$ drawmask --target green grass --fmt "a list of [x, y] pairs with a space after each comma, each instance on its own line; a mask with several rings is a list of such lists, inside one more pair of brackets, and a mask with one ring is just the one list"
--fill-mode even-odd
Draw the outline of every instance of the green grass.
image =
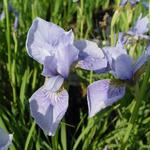
[[[73, 150], [80, 149], [87, 150], [101, 150], [107, 145], [110, 150], [119, 149], [121, 146], [127, 149], [150, 150], [150, 93], [149, 70], [150, 62], [148, 65], [146, 72], [142, 77], [139, 83], [139, 92], [136, 91], [140, 96], [136, 98], [141, 102], [137, 104], [134, 100], [134, 92], [127, 90], [125, 97], [112, 106], [103, 110], [94, 117], [90, 119], [87, 117], [88, 113], [85, 94], [87, 85], [93, 81], [111, 76], [107, 74], [101, 75], [81, 70], [76, 70], [73, 75], [72, 80], [68, 86], [82, 89], [81, 97], [78, 98], [78, 103], [83, 105], [78, 107], [78, 116], [71, 116], [79, 119], [75, 122], [77, 123], [67, 122], [67, 119], [63, 119], [54, 137], [47, 137], [43, 132], [35, 123], [30, 114], [29, 105], [29, 97], [44, 83], [44, 78], [41, 74], [42, 67], [27, 55], [25, 46], [26, 36], [33, 19], [38, 16], [46, 20], [51, 21], [61, 26], [66, 30], [73, 29], [76, 39], [89, 39], [98, 41], [99, 46], [102, 47], [106, 45], [114, 45], [115, 43], [114, 34], [123, 31], [127, 31], [134, 23], [142, 11], [142, 15], [146, 15], [150, 12], [144, 8], [141, 3], [132, 8], [128, 5], [124, 8], [119, 8], [119, 0], [109, 1], [111, 0], [81, 0], [77, 2], [72, 2], [72, 0], [12, 0], [10, 2], [13, 7], [19, 14], [19, 25], [17, 31], [14, 30], [13, 25], [15, 18], [14, 14], [8, 10], [9, 1], [5, 0], [0, 2], [0, 12], [4, 11], [6, 15], [5, 19], [0, 22], [0, 97], [0, 126], [14, 135], [13, 139], [13, 143], [9, 150]], [[135, 54], [133, 55], [138, 56], [143, 52], [146, 43], [137, 43]], [[73, 83], [77, 80], [75, 85]], [[74, 80], [74, 74], [76, 77]]]

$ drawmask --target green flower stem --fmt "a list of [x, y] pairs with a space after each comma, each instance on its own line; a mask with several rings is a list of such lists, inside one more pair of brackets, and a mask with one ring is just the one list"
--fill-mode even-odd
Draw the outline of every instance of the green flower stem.
[[93, 81], [93, 71], [90, 71], [90, 76], [89, 81], [90, 85]]
[[135, 123], [138, 116], [138, 112], [141, 105], [142, 101], [144, 98], [145, 92], [147, 88], [147, 83], [149, 79], [150, 73], [150, 61], [148, 61], [148, 66], [147, 64], [146, 72], [144, 78], [144, 80], [140, 91], [138, 83], [136, 84], [135, 89], [135, 100], [136, 100], [134, 108], [130, 119], [128, 125], [125, 136], [124, 137], [123, 141], [121, 145], [121, 150], [124, 150], [126, 147], [127, 142], [130, 135], [132, 129]]
[[10, 23], [9, 18], [8, 5], [8, 1], [7, 0], [3, 0], [4, 6], [4, 10], [6, 17], [6, 39], [7, 43], [8, 55], [8, 67], [7, 65], [9, 74], [10, 76], [11, 70], [11, 48], [10, 44], [11, 46], [10, 41]]

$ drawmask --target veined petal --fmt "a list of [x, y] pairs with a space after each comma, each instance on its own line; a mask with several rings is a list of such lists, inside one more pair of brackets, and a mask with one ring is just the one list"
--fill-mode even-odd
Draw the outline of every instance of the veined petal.
[[102, 70], [107, 67], [107, 60], [103, 53], [103, 52], [98, 46], [95, 42], [90, 41], [86, 40], [78, 40], [80, 41], [75, 41], [74, 44], [80, 51], [79, 52], [79, 60], [77, 66], [81, 68], [86, 70], [90, 70], [97, 71]]
[[67, 78], [70, 70], [70, 68], [74, 61], [75, 62], [78, 58], [78, 54], [79, 52], [77, 48], [70, 44], [66, 45], [63, 45], [63, 44], [59, 46], [56, 53], [57, 65], [57, 72], [65, 78]]
[[0, 130], [0, 150], [4, 150], [11, 145], [13, 136], [14, 135], [6, 133], [1, 127]]
[[58, 91], [62, 85], [64, 81], [64, 77], [63, 79], [59, 74], [58, 76], [54, 76], [48, 79], [46, 79], [44, 86], [45, 89], [49, 91], [54, 92]]
[[114, 85], [110, 82], [112, 81], [107, 79], [105, 80], [100, 80], [95, 82], [88, 86], [87, 93], [88, 109], [89, 113], [89, 117], [91, 117], [93, 116], [102, 109], [113, 104], [115, 102], [123, 97], [125, 93], [125, 87], [120, 85]]
[[132, 64], [133, 66], [132, 58], [128, 55], [122, 54], [124, 55], [120, 55], [119, 58], [118, 56], [116, 60], [114, 60], [113, 68], [112, 71], [113, 75], [120, 79], [124, 80], [128, 79], [126, 80], [130, 80], [132, 78], [133, 72], [133, 68]]
[[54, 52], [55, 54], [55, 48], [60, 42], [61, 41], [60, 38], [64, 37], [62, 36], [68, 34], [60, 27], [52, 23], [46, 21], [40, 18], [36, 18], [33, 22], [32, 25], [29, 30], [27, 37], [26, 46], [28, 54], [40, 63], [43, 64], [46, 56], [51, 56]]
[[30, 108], [32, 117], [34, 118], [36, 122], [39, 126], [47, 135], [52, 136], [54, 135], [57, 128], [66, 111], [68, 107], [68, 94], [66, 90], [62, 90], [58, 92], [52, 92], [48, 90], [43, 86], [34, 93], [30, 99]]

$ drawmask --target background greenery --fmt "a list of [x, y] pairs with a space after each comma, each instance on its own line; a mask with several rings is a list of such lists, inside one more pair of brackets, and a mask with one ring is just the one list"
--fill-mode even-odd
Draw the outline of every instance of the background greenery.
[[[114, 33], [122, 31], [127, 31], [134, 23], [140, 14], [141, 12], [144, 16], [150, 13], [148, 9], [144, 8], [141, 2], [133, 8], [128, 5], [123, 8], [119, 7], [120, 0], [79, 0], [77, 3], [70, 0], [4, 0], [0, 2], [0, 12], [5, 11], [5, 18], [0, 21], [0, 104], [0, 126], [14, 135], [12, 147], [11, 145], [10, 150], [68, 150], [74, 150], [79, 149], [88, 150], [100, 150], [107, 146], [110, 149], [119, 149], [126, 133], [132, 111], [135, 104], [132, 91], [127, 90], [125, 97], [112, 106], [103, 110], [94, 117], [88, 120], [88, 114], [86, 98], [86, 86], [96, 80], [103, 78], [112, 77], [108, 74], [98, 75], [88, 71], [78, 70], [72, 72], [69, 86], [68, 86], [70, 98], [69, 101], [69, 108], [64, 119], [62, 121], [56, 135], [52, 138], [44, 135], [43, 131], [36, 125], [30, 114], [29, 105], [28, 101], [30, 97], [44, 82], [44, 78], [41, 74], [42, 66], [28, 56], [26, 52], [25, 43], [28, 30], [31, 25], [34, 18], [38, 16], [44, 19], [55, 23], [61, 26], [66, 30], [73, 29], [76, 39], [90, 39], [96, 41], [100, 47], [107, 45], [115, 45]], [[125, 147], [129, 149], [141, 150], [150, 149], [150, 95], [149, 86], [150, 88], [149, 75], [142, 99], [142, 103], [138, 112], [137, 111], [138, 117], [135, 123], [128, 139]], [[134, 52], [134, 56], [139, 56], [144, 49], [145, 43], [135, 43], [136, 50]], [[14, 28], [15, 14], [16, 11], [19, 15], [19, 22], [17, 30]], [[142, 85], [144, 76], [140, 79], [140, 84]], [[9, 8], [11, 4], [13, 10], [12, 12]]]

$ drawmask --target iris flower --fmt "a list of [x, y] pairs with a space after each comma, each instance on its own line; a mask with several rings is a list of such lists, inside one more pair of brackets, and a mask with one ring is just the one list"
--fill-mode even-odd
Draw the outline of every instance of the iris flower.
[[120, 99], [124, 96], [125, 92], [126, 85], [131, 85], [135, 84], [137, 76], [140, 72], [146, 62], [147, 62], [150, 51], [150, 46], [148, 46], [146, 51], [144, 51], [142, 55], [135, 61], [128, 55], [126, 49], [124, 49], [122, 44], [120, 43], [116, 45], [118, 46], [112, 47], [104, 47], [103, 49], [104, 53], [107, 58], [108, 62], [108, 67], [109, 69], [112, 74], [116, 79], [105, 79], [97, 81], [88, 86], [87, 93], [88, 108], [89, 112], [89, 117], [93, 116], [102, 109], [113, 104], [115, 102]]
[[11, 145], [12, 141], [12, 139], [13, 135], [11, 134], [6, 133], [1, 127], [0, 129], [0, 150], [4, 150]]
[[149, 31], [149, 29], [150, 25], [148, 16], [146, 16], [142, 18], [142, 14], [141, 14], [135, 24], [127, 33], [128, 34], [132, 36], [137, 39], [143, 39], [150, 40], [150, 37], [145, 34]]
[[146, 34], [149, 30], [150, 24], [148, 16], [146, 16], [142, 18], [142, 15], [140, 15], [138, 19], [134, 25], [135, 26], [131, 27], [129, 31], [125, 32], [120, 32], [118, 36], [118, 42], [121, 43], [123, 44], [121, 45], [125, 45], [127, 44], [132, 45], [131, 43], [138, 40], [145, 40], [149, 41], [150, 40], [150, 36], [146, 35]]
[[93, 70], [97, 72], [102, 72], [107, 66], [107, 60], [102, 51], [97, 45], [96, 43], [86, 40], [74, 41], [74, 36], [72, 30], [66, 32], [60, 27], [50, 22], [47, 22], [40, 18], [36, 18], [33, 22], [29, 30], [27, 37], [26, 45], [27, 51], [30, 57], [31, 57], [43, 65], [42, 75], [46, 77], [45, 84], [32, 95], [30, 99], [30, 108], [32, 117], [34, 118], [36, 122], [43, 130], [46, 134], [50, 135], [54, 135], [57, 128], [67, 109], [68, 105], [68, 92], [63, 88], [63, 84], [64, 80], [68, 77], [71, 66], [75, 66], [84, 69], [89, 70]]
[[78, 59], [78, 55], [79, 51], [73, 44], [74, 40], [74, 36], [72, 30], [66, 32], [60, 27], [52, 23], [46, 21], [40, 18], [36, 18], [33, 22], [29, 30], [27, 37], [26, 45], [27, 51], [30, 57], [31, 57], [43, 65], [42, 75], [46, 77], [45, 84], [32, 95], [30, 99], [30, 108], [32, 117], [34, 118], [36, 122], [43, 130], [47, 135], [54, 135], [55, 132], [68, 107], [68, 94], [67, 90], [62, 87], [64, 80], [68, 77], [70, 69], [73, 63]]
[[120, 3], [121, 6], [125, 6], [127, 3], [128, 2], [133, 6], [139, 2], [141, 1], [139, 0], [122, 0]]

